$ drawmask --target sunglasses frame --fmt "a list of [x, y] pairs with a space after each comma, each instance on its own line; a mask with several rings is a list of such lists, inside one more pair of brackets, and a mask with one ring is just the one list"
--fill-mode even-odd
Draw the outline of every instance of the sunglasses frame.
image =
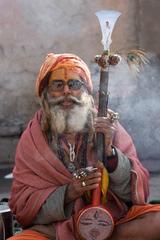
[[[53, 80], [51, 84], [49, 85], [49, 89], [54, 92], [63, 92], [64, 90], [65, 85], [67, 85], [70, 90], [77, 91], [81, 89], [83, 85], [84, 86], [85, 85], [84, 82], [81, 81], [77, 79], [69, 79], [66, 83], [66, 81], [59, 79], [61, 80], [56, 79], [58, 80]], [[55, 82], [63, 83], [62, 86], [62, 88], [57, 89], [53, 86]], [[69, 85], [71, 82], [78, 83], [77, 85], [78, 86], [74, 88], [74, 84], [70, 86]]]

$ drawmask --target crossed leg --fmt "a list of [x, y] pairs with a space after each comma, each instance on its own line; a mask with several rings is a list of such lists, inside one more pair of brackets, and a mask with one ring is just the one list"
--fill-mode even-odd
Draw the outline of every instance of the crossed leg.
[[107, 240], [160, 240], [160, 212], [151, 212], [142, 215], [128, 222], [121, 224], [117, 225], [114, 230], [112, 236]]

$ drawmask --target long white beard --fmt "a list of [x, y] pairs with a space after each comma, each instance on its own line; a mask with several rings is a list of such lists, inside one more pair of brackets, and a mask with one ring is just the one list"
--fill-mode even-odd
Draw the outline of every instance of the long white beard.
[[74, 104], [76, 105], [71, 109], [69, 110], [64, 110], [58, 105], [52, 106], [50, 107], [51, 115], [51, 120], [52, 118], [51, 124], [53, 127], [54, 130], [56, 128], [57, 133], [61, 134], [64, 132], [78, 132], [83, 131], [88, 121], [88, 118], [89, 114], [93, 114], [93, 99], [91, 95], [89, 95], [85, 92], [83, 93], [82, 93], [80, 101], [81, 101], [81, 104], [79, 105]]

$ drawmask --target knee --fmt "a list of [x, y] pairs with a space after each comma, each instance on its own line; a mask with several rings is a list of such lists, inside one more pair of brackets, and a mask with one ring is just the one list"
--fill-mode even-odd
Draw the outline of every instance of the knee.
[[154, 234], [152, 234], [156, 236], [155, 237], [157, 236], [159, 240], [160, 232], [160, 211], [158, 212], [152, 212], [147, 214], [147, 218], [149, 223], [151, 224], [151, 228]]

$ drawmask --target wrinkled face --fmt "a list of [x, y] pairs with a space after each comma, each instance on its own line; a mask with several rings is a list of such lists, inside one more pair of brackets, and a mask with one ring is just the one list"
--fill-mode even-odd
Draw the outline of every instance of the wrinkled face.
[[71, 100], [67, 99], [68, 96], [72, 96], [75, 97], [80, 98], [84, 90], [86, 89], [81, 75], [78, 69], [64, 68], [65, 67], [61, 68], [60, 68], [52, 72], [49, 81], [48, 87], [48, 92], [49, 98], [58, 97], [65, 97], [64, 101], [61, 103], [61, 107], [64, 108], [71, 108], [73, 107], [73, 103]]
[[56, 70], [51, 74], [48, 85], [48, 101], [51, 113], [53, 127], [56, 127], [56, 131], [60, 134], [64, 132], [75, 132], [82, 131], [88, 121], [88, 117], [91, 113], [93, 108], [93, 100], [92, 96], [88, 94], [87, 90], [83, 81], [84, 77], [78, 69], [64, 68], [64, 67]]

